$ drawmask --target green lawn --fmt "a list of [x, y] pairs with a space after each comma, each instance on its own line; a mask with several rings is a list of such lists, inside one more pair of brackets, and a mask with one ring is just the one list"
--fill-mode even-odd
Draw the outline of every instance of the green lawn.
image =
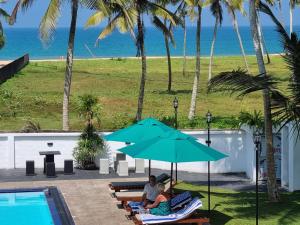
[[[255, 224], [255, 192], [238, 192], [230, 190], [213, 187], [211, 189], [211, 208], [213, 208], [211, 219], [211, 225], [251, 225]], [[291, 193], [285, 192], [281, 194], [281, 202], [277, 203], [272, 203], [267, 200], [267, 196], [264, 192], [259, 194], [259, 224], [264, 225], [295, 225], [300, 224], [300, 192]], [[177, 191], [189, 190], [196, 196], [200, 194], [205, 197], [201, 200], [203, 201], [203, 210], [207, 209], [207, 186], [199, 186], [183, 183], [181, 183], [176, 186]]]
[[[202, 60], [201, 71], [200, 90], [197, 105], [197, 119], [192, 123], [187, 120], [194, 74], [195, 59], [188, 60], [188, 76], [182, 77], [182, 59], [173, 59], [173, 93], [169, 94], [166, 92], [167, 86], [167, 59], [148, 59], [148, 76], [146, 86], [143, 116], [153, 116], [161, 119], [173, 115], [172, 101], [175, 95], [179, 98], [179, 127], [184, 128], [194, 127], [205, 128], [203, 117], [209, 109], [216, 118], [212, 126], [220, 128], [237, 126], [236, 117], [241, 110], [262, 109], [262, 102], [260, 93], [254, 94], [242, 100], [237, 100], [222, 94], [206, 95], [206, 88], [209, 62], [207, 58]], [[70, 115], [71, 130], [78, 130], [83, 126], [83, 122], [79, 120], [75, 109], [75, 105], [78, 95], [89, 93], [96, 95], [101, 103], [102, 107], [102, 129], [114, 129], [122, 127], [131, 122], [135, 115], [136, 110], [140, 76], [140, 61], [136, 59], [109, 59], [107, 60], [80, 60], [74, 62], [74, 73], [72, 82]], [[30, 120], [40, 123], [42, 129], [47, 130], [61, 129], [61, 117], [65, 62], [32, 62], [14, 78], [0, 86], [0, 130], [20, 130], [26, 121]], [[215, 57], [214, 74], [221, 72], [243, 67], [242, 57]], [[273, 74], [285, 85], [288, 79], [288, 72], [280, 56], [273, 56], [271, 64], [267, 66], [268, 71]], [[248, 57], [253, 74], [257, 70], [255, 57]]]

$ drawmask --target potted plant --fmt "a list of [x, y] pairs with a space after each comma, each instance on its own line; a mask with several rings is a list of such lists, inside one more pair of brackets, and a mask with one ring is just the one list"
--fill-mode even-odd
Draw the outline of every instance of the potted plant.
[[95, 157], [99, 154], [104, 150], [104, 142], [101, 136], [97, 134], [94, 124], [96, 120], [99, 125], [100, 106], [96, 97], [89, 94], [84, 94], [86, 95], [79, 96], [78, 99], [77, 109], [79, 116], [85, 120], [85, 126], [82, 133], [79, 138], [78, 145], [74, 149], [73, 155], [78, 167], [84, 169], [96, 169], [95, 161]]

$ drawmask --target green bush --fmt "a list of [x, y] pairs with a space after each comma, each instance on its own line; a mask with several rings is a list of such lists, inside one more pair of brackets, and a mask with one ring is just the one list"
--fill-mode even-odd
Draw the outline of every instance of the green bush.
[[96, 97], [87, 94], [82, 96], [79, 96], [77, 109], [80, 117], [84, 119], [86, 125], [79, 139], [77, 147], [74, 148], [73, 155], [76, 162], [79, 168], [86, 169], [92, 169], [96, 168], [94, 161], [96, 156], [102, 152], [104, 148], [104, 142], [102, 138], [97, 134], [94, 125], [96, 119], [99, 125], [100, 116], [99, 118], [100, 112], [100, 106]]

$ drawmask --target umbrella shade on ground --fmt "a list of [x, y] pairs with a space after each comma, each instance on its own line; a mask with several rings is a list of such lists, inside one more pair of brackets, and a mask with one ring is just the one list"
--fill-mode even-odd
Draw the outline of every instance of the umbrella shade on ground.
[[148, 118], [138, 122], [135, 124], [125, 128], [117, 131], [104, 137], [107, 141], [116, 141], [121, 142], [136, 143], [157, 137], [173, 130], [175, 130], [174, 129], [157, 120], [153, 118]]
[[174, 163], [189, 162], [212, 161], [216, 161], [223, 158], [228, 156], [212, 148], [202, 144], [198, 142], [192, 137], [175, 130], [160, 136], [119, 149], [122, 152], [134, 158], [140, 158], [145, 159], [162, 161]]

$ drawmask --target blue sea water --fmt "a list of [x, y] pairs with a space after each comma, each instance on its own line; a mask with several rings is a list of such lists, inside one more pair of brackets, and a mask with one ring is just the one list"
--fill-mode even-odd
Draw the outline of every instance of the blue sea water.
[[0, 193], [0, 224], [3, 225], [54, 225], [50, 211], [48, 205], [45, 194], [42, 192], [21, 192], [19, 193]]
[[[68, 28], [57, 28], [54, 39], [48, 46], [44, 46], [39, 38], [38, 29], [34, 28], [9, 28], [5, 30], [6, 40], [6, 44], [4, 48], [0, 50], [0, 59], [14, 59], [28, 52], [31, 58], [36, 59], [50, 58], [57, 59], [61, 56], [65, 56], [66, 54], [68, 35]], [[136, 48], [129, 34], [122, 34], [116, 31], [105, 39], [100, 41], [97, 47], [95, 41], [101, 29], [94, 28], [86, 30], [82, 28], [77, 29], [75, 44], [75, 58], [91, 58], [92, 54], [97, 57], [124, 57], [136, 55]], [[237, 37], [232, 27], [222, 27], [219, 29], [215, 49], [215, 55], [241, 55]], [[166, 54], [163, 36], [155, 27], [146, 27], [146, 52], [148, 56], [162, 56]], [[269, 53], [278, 53], [282, 52], [282, 47], [279, 40], [279, 37], [274, 27], [263, 27], [263, 32], [266, 45]], [[213, 31], [213, 27], [203, 27], [201, 38], [201, 55], [205, 57], [209, 55]], [[252, 41], [249, 27], [240, 27], [240, 31], [246, 52], [246, 54], [254, 54]], [[176, 47], [171, 46], [171, 52], [173, 56], [181, 56], [183, 51], [183, 30], [178, 28], [174, 32], [176, 43]], [[187, 55], [195, 55], [195, 39], [196, 27], [189, 27], [187, 30]], [[297, 26], [293, 29], [300, 34], [300, 26]]]

